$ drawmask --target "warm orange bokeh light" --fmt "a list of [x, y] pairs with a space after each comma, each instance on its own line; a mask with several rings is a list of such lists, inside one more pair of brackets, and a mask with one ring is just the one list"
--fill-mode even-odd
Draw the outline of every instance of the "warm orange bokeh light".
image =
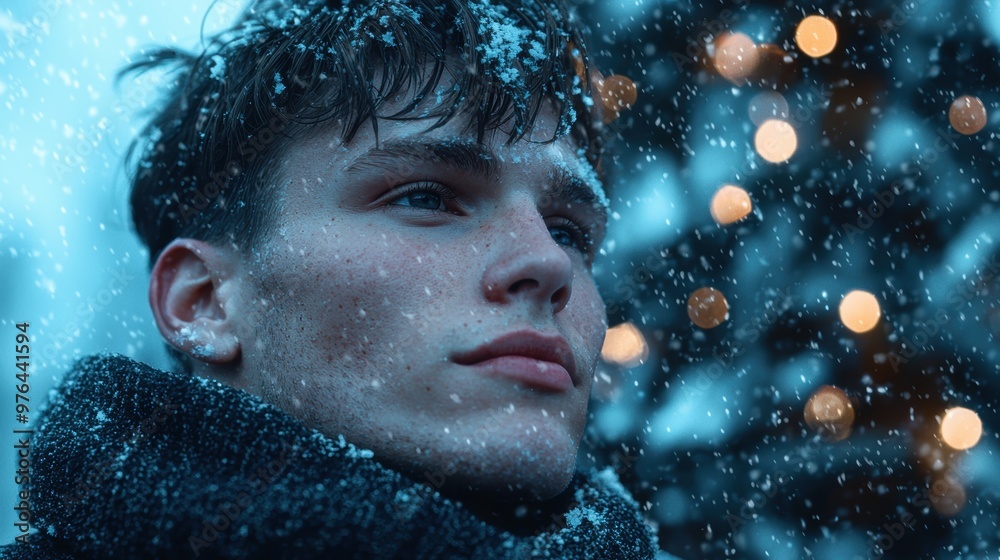
[[840, 318], [844, 325], [850, 330], [857, 333], [864, 333], [875, 327], [881, 315], [879, 303], [873, 294], [859, 290], [854, 290], [845, 295], [839, 307]]
[[801, 50], [810, 57], [816, 58], [824, 56], [833, 51], [837, 41], [837, 30], [832, 21], [823, 16], [813, 15], [805, 18], [798, 25], [795, 36], [796, 43]]
[[940, 429], [942, 438], [947, 445], [957, 450], [964, 450], [975, 446], [981, 438], [983, 428], [982, 423], [975, 411], [962, 407], [956, 407], [948, 410], [942, 419]]
[[742, 33], [737, 32], [722, 34], [715, 42], [715, 53], [713, 59], [714, 65], [719, 74], [735, 84], [741, 84], [752, 74], [758, 63], [759, 58], [756, 45], [750, 37]]
[[971, 135], [976, 133], [983, 129], [987, 123], [987, 114], [985, 106], [978, 97], [965, 95], [958, 98], [953, 102], [949, 110], [949, 120], [952, 127], [958, 132], [965, 135]]
[[693, 323], [703, 329], [713, 328], [724, 322], [728, 317], [728, 303], [720, 291], [710, 287], [703, 287], [693, 292], [688, 301], [688, 316]]
[[616, 119], [623, 110], [631, 108], [637, 101], [637, 88], [633, 81], [627, 77], [619, 75], [612, 75], [604, 78], [598, 82], [598, 88], [604, 111], [604, 120], [606, 124]]
[[752, 211], [752, 203], [748, 193], [741, 188], [733, 185], [724, 185], [714, 194], [710, 207], [710, 211], [714, 220], [721, 225], [726, 225], [734, 223], [742, 219]]
[[797, 148], [797, 135], [791, 125], [783, 120], [773, 119], [768, 119], [761, 124], [755, 135], [755, 149], [762, 158], [771, 163], [782, 163], [791, 158]]
[[601, 353], [604, 361], [628, 368], [642, 363], [648, 355], [648, 346], [641, 332], [632, 323], [623, 323], [608, 329]]
[[804, 417], [807, 424], [813, 429], [838, 441], [847, 438], [850, 434], [855, 416], [852, 404], [846, 393], [841, 389], [831, 386], [822, 386], [811, 397], [807, 402], [804, 409]]

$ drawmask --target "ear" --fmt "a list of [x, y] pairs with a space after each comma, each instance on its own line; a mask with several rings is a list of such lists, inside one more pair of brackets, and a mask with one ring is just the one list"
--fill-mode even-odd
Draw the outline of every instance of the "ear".
[[175, 239], [162, 251], [151, 272], [149, 300], [159, 331], [172, 346], [202, 362], [234, 365], [240, 354], [240, 345], [232, 314], [226, 310], [232, 308], [231, 296], [237, 281], [234, 275], [239, 265], [239, 258], [231, 250], [219, 248], [202, 241], [191, 239]]

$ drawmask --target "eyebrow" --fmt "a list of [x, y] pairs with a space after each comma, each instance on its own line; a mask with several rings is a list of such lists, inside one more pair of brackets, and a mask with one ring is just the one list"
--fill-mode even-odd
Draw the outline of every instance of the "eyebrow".
[[[402, 166], [409, 164], [418, 165], [430, 163], [442, 165], [459, 170], [468, 170], [483, 177], [492, 178], [500, 172], [499, 158], [489, 146], [468, 140], [442, 141], [403, 140], [390, 140], [368, 150], [345, 168], [344, 172], [349, 174], [373, 168], [398, 174]], [[547, 197], [564, 204], [577, 204], [594, 210], [605, 225], [609, 218], [605, 202], [597, 192], [604, 192], [599, 184], [593, 185], [563, 165], [559, 165], [554, 169], [555, 181], [544, 192]]]
[[401, 168], [399, 164], [409, 162], [415, 164], [431, 163], [440, 164], [457, 169], [467, 169], [486, 177], [493, 177], [498, 171], [497, 158], [493, 151], [486, 146], [469, 141], [446, 141], [434, 142], [407, 140], [391, 140], [367, 151], [344, 170], [348, 173], [355, 173], [366, 168], [377, 168], [394, 172]]
[[568, 204], [580, 205], [594, 210], [603, 223], [607, 223], [609, 218], [608, 211], [602, 200], [597, 193], [598, 186], [592, 185], [568, 170], [561, 167], [556, 170], [556, 179], [552, 187], [545, 192], [555, 200]]

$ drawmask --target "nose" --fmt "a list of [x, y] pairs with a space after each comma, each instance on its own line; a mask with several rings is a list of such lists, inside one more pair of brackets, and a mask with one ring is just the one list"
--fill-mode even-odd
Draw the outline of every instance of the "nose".
[[568, 303], [572, 292], [573, 264], [569, 255], [552, 237], [542, 217], [533, 206], [524, 206], [506, 216], [504, 220], [489, 226], [489, 243], [495, 250], [491, 252], [489, 262], [483, 276], [483, 292], [488, 301], [496, 303], [513, 303], [519, 300], [524, 300], [543, 310], [550, 308], [553, 314], [560, 312]]

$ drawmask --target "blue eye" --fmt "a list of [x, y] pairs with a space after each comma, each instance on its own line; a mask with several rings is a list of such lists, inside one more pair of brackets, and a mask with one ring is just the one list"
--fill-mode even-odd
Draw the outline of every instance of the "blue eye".
[[443, 202], [442, 197], [436, 193], [424, 192], [417, 192], [415, 193], [411, 193], [396, 200], [409, 200], [410, 202], [408, 206], [432, 210], [442, 210], [441, 206]]
[[568, 232], [564, 230], [558, 229], [550, 229], [550, 233], [555, 241], [560, 244], [569, 246], [577, 244], [575, 239], [574, 239], [573, 235]]
[[448, 211], [446, 201], [454, 199], [456, 195], [441, 185], [429, 182], [422, 182], [407, 187], [395, 195], [388, 203], [392, 205], [410, 207], [422, 210], [435, 211]]
[[550, 235], [558, 244], [575, 248], [585, 255], [589, 255], [593, 246], [592, 238], [577, 224], [565, 218], [559, 218], [558, 223], [549, 227]]

